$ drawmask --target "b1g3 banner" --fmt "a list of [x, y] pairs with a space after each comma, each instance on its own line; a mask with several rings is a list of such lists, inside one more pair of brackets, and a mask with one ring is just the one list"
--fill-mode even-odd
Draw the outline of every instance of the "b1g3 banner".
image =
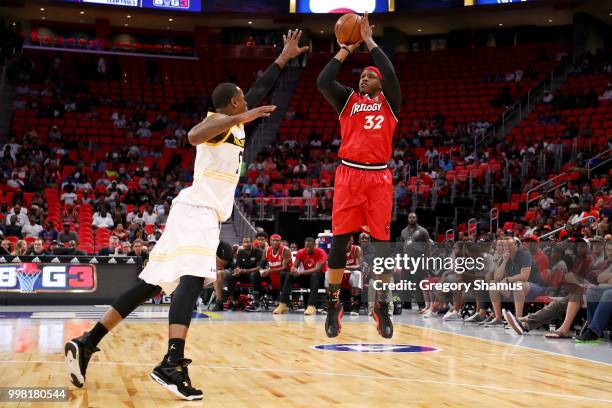
[[0, 263], [0, 306], [5, 305], [84, 305], [109, 304], [119, 295], [136, 284], [141, 268], [138, 263], [101, 263], [97, 264], [83, 263], [44, 263], [23, 262], [19, 263]]
[[95, 292], [97, 285], [96, 266], [88, 264], [50, 264], [28, 263], [24, 263], [9, 265], [0, 265], [0, 292], [42, 293], [45, 292], [55, 293], [86, 292]]

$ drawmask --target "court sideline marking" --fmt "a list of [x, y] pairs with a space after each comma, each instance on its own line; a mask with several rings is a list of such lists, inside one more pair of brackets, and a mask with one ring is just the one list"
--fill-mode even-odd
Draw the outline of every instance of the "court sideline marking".
[[[483, 338], [470, 335], [452, 332], [438, 329], [420, 326], [407, 323], [397, 322], [396, 325], [408, 326], [425, 330], [430, 330], [438, 332], [457, 336], [486, 341], [502, 345], [514, 347], [518, 347], [529, 350], [533, 350], [539, 352], [570, 358], [581, 360], [586, 362], [602, 364], [603, 365], [612, 367], [612, 364], [596, 360], [592, 360], [585, 358], [571, 355], [567, 354], [562, 354], [557, 352], [546, 350], [539, 349], [525, 345], [509, 343], [505, 343], [500, 341]], [[585, 346], [589, 346], [586, 343]]]
[[[191, 365], [190, 368], [221, 369], [239, 371], [268, 372], [272, 372], [290, 374], [303, 374], [319, 376], [342, 377], [356, 378], [370, 380], [378, 380], [395, 381], [428, 384], [442, 385], [480, 389], [504, 392], [512, 392], [525, 393], [562, 399], [589, 401], [607, 403], [612, 403], [612, 399], [602, 399], [566, 394], [562, 394], [524, 389], [501, 387], [493, 385], [485, 385], [471, 384], [431, 380], [425, 380], [387, 376], [380, 376], [331, 372], [309, 371], [297, 370], [248, 367], [224, 366], [198, 365]], [[30, 363], [31, 364], [65, 364], [64, 361], [24, 360], [0, 360], [1, 363], [16, 364]], [[155, 366], [156, 363], [111, 362], [98, 362], [94, 361], [89, 364], [112, 365], [149, 366]]]

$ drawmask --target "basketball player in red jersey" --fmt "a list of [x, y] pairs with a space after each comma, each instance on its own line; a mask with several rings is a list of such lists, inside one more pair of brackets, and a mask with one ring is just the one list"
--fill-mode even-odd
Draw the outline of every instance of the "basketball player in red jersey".
[[[392, 63], [373, 39], [372, 29], [366, 12], [361, 21], [361, 42], [348, 46], [340, 43], [341, 49], [324, 68], [318, 77], [317, 85], [321, 93], [339, 114], [341, 133], [341, 145], [338, 155], [342, 163], [336, 168], [332, 217], [333, 240], [328, 261], [329, 270], [328, 311], [325, 329], [328, 337], [335, 337], [340, 333], [343, 311], [339, 296], [343, 273], [346, 266], [346, 249], [351, 234], [360, 229], [369, 233], [374, 241], [389, 241], [393, 196], [392, 173], [386, 166], [392, 155], [392, 139], [401, 102], [401, 90]], [[361, 73], [358, 92], [337, 82], [336, 77], [343, 63], [364, 42], [371, 54], [376, 66], [366, 67]], [[388, 313], [389, 304], [380, 292], [377, 296], [373, 313], [379, 334], [387, 339], [393, 336], [393, 326]], [[389, 282], [391, 276], [389, 271], [379, 276], [383, 282]]]
[[[281, 288], [283, 275], [287, 274], [292, 265], [291, 258], [291, 254], [289, 249], [281, 244], [281, 236], [277, 234], [273, 234], [270, 238], [270, 244], [265, 253], [265, 259], [267, 262], [267, 268], [261, 271], [262, 277], [267, 277], [272, 274], [279, 274], [281, 282]], [[282, 314], [288, 312], [287, 304], [281, 302], [273, 311], [274, 314]]]

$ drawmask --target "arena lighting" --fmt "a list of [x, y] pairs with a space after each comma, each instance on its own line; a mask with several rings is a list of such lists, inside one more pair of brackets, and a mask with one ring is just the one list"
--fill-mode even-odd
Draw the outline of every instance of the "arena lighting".
[[45, 8], [42, 8], [41, 6], [40, 11], [45, 11]]
[[128, 23], [124, 23], [124, 26], [127, 27], [128, 25]]
[[548, 23], [552, 23], [554, 21], [552, 19], [548, 19]]
[[326, 32], [324, 30], [320, 30], [320, 34], [324, 34]]
[[127, 18], [130, 19], [131, 17], [131, 15], [127, 15]]
[[41, 19], [44, 20], [47, 18], [44, 16], [42, 16]]
[[417, 32], [422, 32], [422, 30], [423, 29], [419, 28], [418, 27]]
[[169, 18], [168, 21], [171, 22], [173, 21], [173, 18]]
[[84, 11], [80, 11], [81, 16], [82, 15], [86, 13]]
[[503, 23], [499, 23], [498, 25], [499, 27], [503, 27]]

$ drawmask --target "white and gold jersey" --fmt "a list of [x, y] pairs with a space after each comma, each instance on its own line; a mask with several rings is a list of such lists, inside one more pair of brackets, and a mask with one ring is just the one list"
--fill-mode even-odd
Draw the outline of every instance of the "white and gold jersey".
[[[235, 190], [238, 183], [246, 138], [244, 126], [241, 124], [230, 128], [223, 138], [202, 143], [197, 146], [194, 170], [194, 180], [192, 186], [182, 190], [174, 201], [197, 206], [205, 206], [214, 209], [219, 221], [225, 221], [230, 217], [233, 209]], [[208, 116], [216, 114], [209, 111]]]

